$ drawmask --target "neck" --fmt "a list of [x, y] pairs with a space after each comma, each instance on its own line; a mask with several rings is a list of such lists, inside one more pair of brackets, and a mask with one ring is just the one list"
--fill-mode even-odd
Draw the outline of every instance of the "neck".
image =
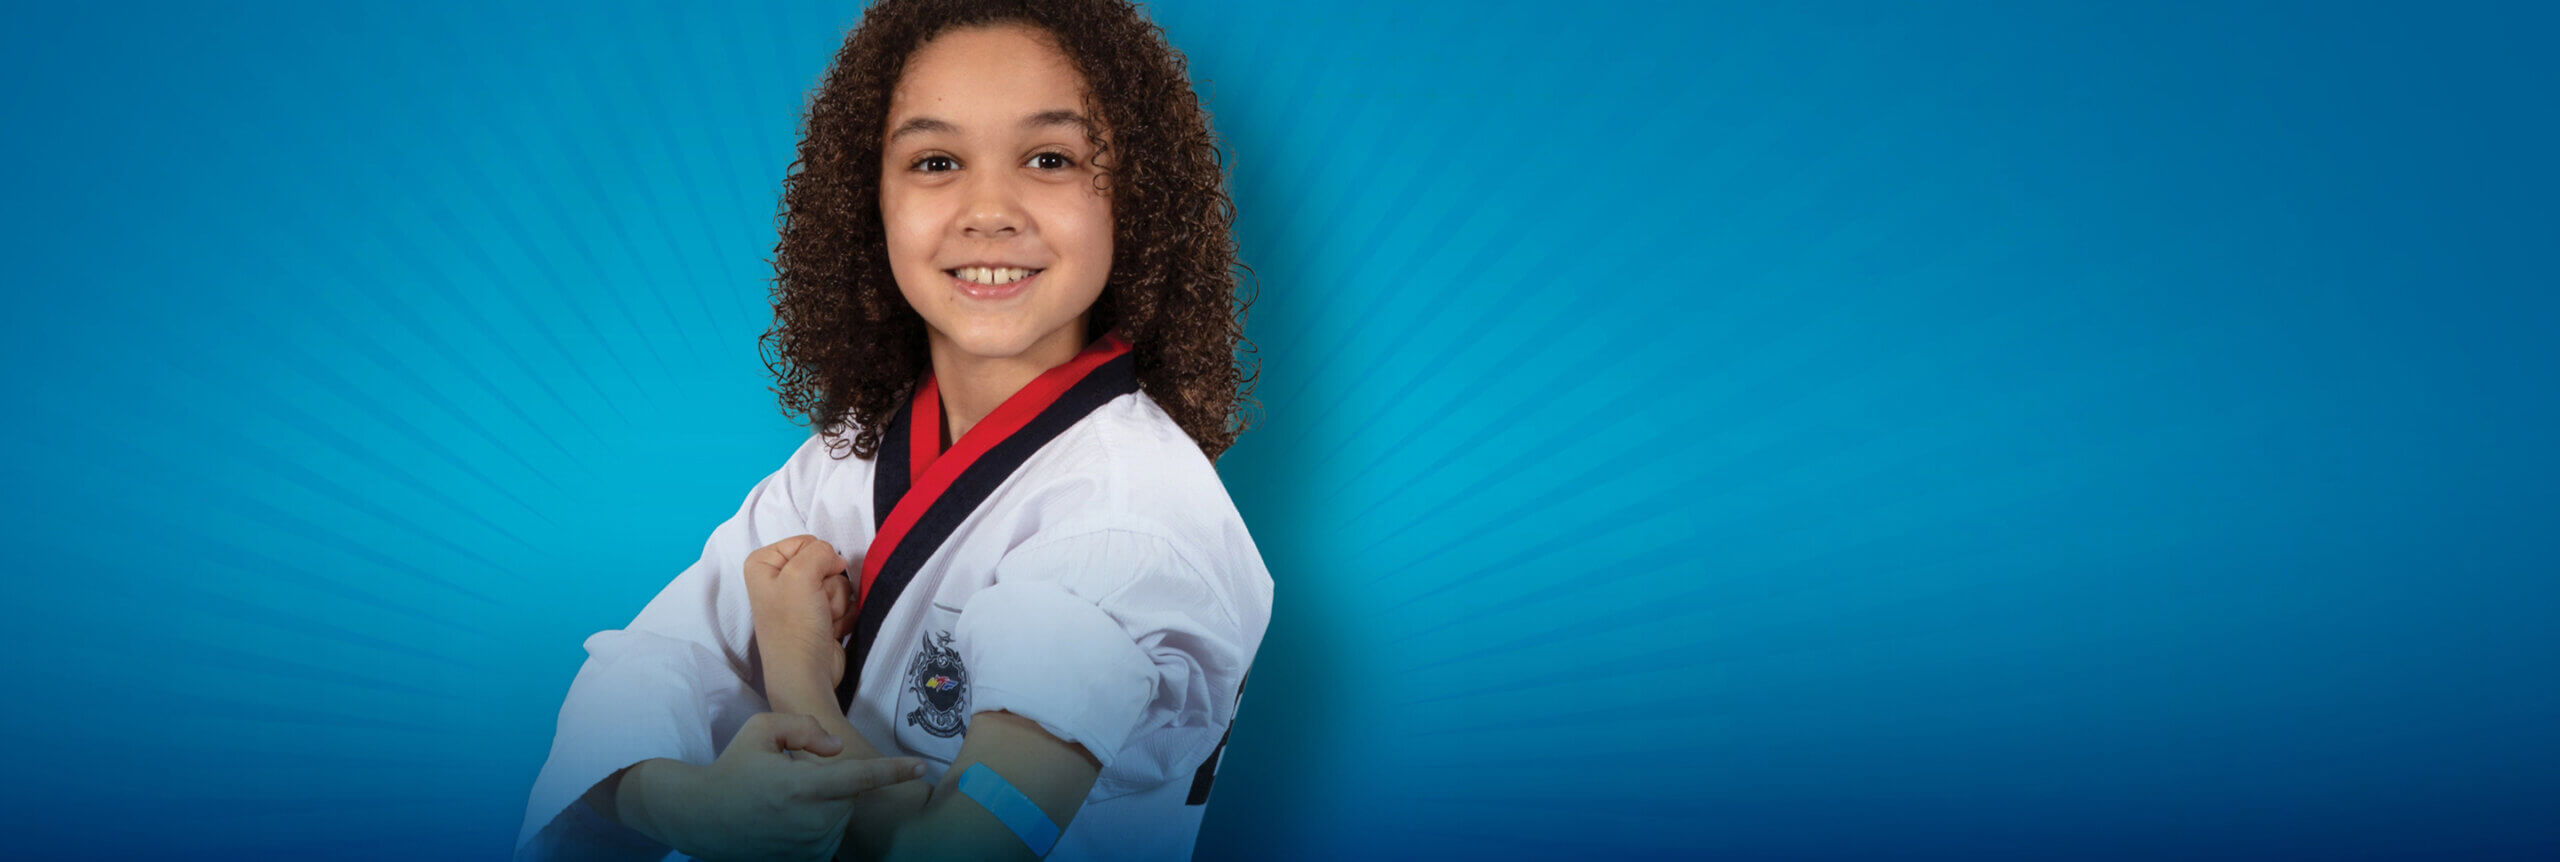
[[1014, 356], [990, 357], [973, 355], [961, 350], [937, 332], [928, 332], [930, 358], [943, 412], [944, 446], [954, 443], [996, 408], [1043, 373], [1074, 358], [1085, 345], [1083, 321], [1076, 322]]

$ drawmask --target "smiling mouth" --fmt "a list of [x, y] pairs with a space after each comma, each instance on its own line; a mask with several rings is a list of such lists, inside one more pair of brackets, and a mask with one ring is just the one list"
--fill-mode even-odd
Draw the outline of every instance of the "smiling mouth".
[[1040, 269], [1009, 267], [962, 267], [944, 271], [949, 275], [961, 281], [984, 286], [1002, 286], [1020, 281], [1044, 271]]

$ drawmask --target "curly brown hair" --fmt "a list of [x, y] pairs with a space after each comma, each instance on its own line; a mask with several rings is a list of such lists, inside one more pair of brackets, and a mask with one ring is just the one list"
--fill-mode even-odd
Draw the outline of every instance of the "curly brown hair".
[[1101, 121], [1088, 135], [1115, 220], [1111, 272], [1091, 311], [1087, 333], [1117, 332], [1129, 343], [1138, 382], [1214, 462], [1246, 428], [1256, 366], [1242, 325], [1252, 297], [1238, 295], [1240, 263], [1223, 161], [1205, 111], [1190, 86], [1186, 59], [1126, 0], [881, 0], [866, 10], [812, 97], [782, 197], [773, 294], [776, 319], [760, 340], [784, 412], [803, 425], [819, 423], [834, 456], [875, 457], [888, 420], [930, 365], [924, 322], [898, 291], [888, 258], [879, 191], [889, 101], [906, 62], [921, 45], [952, 29], [1003, 24], [1026, 24], [1048, 35], [1084, 76], [1086, 114]]

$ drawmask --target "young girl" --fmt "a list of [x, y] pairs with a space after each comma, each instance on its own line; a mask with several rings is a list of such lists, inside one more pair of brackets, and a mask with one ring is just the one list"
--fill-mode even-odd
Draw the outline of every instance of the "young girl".
[[564, 705], [553, 751], [533, 791], [518, 856], [771, 853], [1079, 859], [1188, 859], [1217, 759], [1270, 611], [1272, 581], [1211, 463], [1237, 436], [1243, 390], [1232, 212], [1214, 143], [1179, 54], [1124, 0], [883, 0], [865, 13], [812, 103], [796, 169], [786, 182], [773, 344], [783, 404], [820, 427], [625, 630], [597, 633]]

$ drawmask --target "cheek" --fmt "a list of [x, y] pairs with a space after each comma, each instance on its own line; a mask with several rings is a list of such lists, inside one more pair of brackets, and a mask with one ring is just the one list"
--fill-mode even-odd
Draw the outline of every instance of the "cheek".
[[1070, 195], [1062, 195], [1054, 204], [1043, 231], [1064, 251], [1070, 250], [1081, 258], [1095, 262], [1097, 266], [1107, 268], [1112, 250], [1114, 228], [1111, 208], [1107, 198], [1086, 190]]
[[879, 205], [884, 234], [893, 253], [930, 253], [936, 236], [948, 213], [943, 212], [935, 196], [923, 190], [903, 189], [893, 184], [884, 184], [880, 194]]
[[917, 213], [914, 208], [884, 193], [881, 203], [882, 228], [893, 265], [902, 264], [920, 250], [917, 246]]
[[937, 249], [937, 232], [929, 214], [913, 199], [884, 192], [881, 201], [882, 226], [891, 274], [901, 291], [912, 304], [918, 292], [927, 289], [932, 285], [910, 283], [937, 273], [928, 273]]

